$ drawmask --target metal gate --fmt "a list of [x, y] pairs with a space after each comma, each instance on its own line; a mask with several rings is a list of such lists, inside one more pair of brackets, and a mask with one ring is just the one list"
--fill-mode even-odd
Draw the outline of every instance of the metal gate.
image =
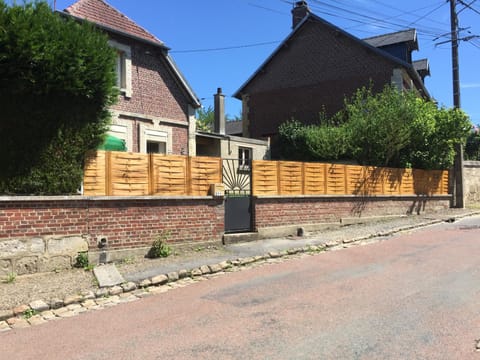
[[223, 159], [223, 183], [225, 187], [225, 233], [246, 232], [252, 231], [253, 227], [253, 211], [251, 190], [252, 176], [250, 163], [242, 163], [237, 159]]

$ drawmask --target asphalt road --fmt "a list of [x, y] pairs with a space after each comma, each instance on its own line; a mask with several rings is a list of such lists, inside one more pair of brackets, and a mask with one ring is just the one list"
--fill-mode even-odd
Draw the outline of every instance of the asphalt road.
[[480, 338], [480, 218], [476, 217], [449, 224], [433, 226], [423, 230], [397, 236], [378, 243], [325, 253], [220, 276], [166, 293], [99, 311], [88, 312], [77, 317], [55, 321], [36, 327], [14, 330], [0, 335], [0, 359], [288, 359], [480, 359], [480, 352], [475, 352], [476, 340]]

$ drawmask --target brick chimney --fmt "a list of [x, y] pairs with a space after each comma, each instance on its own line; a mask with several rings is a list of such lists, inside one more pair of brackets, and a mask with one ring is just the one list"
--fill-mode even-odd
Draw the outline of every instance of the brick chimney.
[[222, 88], [218, 88], [216, 94], [214, 94], [214, 133], [218, 134], [225, 135], [225, 96], [222, 92]]
[[294, 29], [310, 12], [310, 10], [306, 1], [297, 1], [294, 8], [292, 10], [292, 29]]

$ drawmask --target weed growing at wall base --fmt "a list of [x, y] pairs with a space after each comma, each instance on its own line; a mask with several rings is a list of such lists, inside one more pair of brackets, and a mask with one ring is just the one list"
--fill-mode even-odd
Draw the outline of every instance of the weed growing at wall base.
[[150, 250], [147, 255], [147, 256], [151, 258], [167, 257], [172, 253], [172, 249], [166, 244], [166, 242], [172, 233], [169, 231], [164, 231], [155, 239]]
[[16, 279], [17, 274], [13, 272], [9, 272], [11, 273], [8, 273], [6, 277], [3, 281], [5, 283], [14, 283]]

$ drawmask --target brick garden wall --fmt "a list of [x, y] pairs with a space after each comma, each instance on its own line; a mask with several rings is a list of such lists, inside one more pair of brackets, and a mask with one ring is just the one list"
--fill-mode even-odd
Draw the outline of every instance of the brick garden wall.
[[255, 200], [255, 214], [257, 230], [278, 226], [299, 225], [338, 222], [344, 218], [378, 216], [405, 215], [439, 211], [450, 208], [450, 195], [446, 196], [420, 197], [399, 196], [395, 197], [381, 196], [367, 198], [351, 196], [329, 197], [316, 197], [312, 196], [300, 197], [260, 197]]
[[166, 242], [170, 244], [196, 243], [213, 241], [221, 242], [224, 226], [224, 212], [223, 203], [210, 197], [184, 198], [132, 198], [38, 197], [20, 197], [16, 198], [0, 198], [0, 276], [13, 271], [18, 274], [30, 273], [71, 267], [79, 251], [98, 250], [97, 238], [107, 238], [108, 251], [149, 247], [154, 239], [165, 231], [170, 232]]
[[[127, 253], [121, 251], [142, 251], [151, 246], [152, 241], [164, 232], [168, 231], [167, 243], [179, 245], [221, 241], [224, 230], [224, 206], [222, 200], [208, 197], [0, 197], [0, 277], [11, 272], [25, 274], [71, 267], [78, 253], [87, 250], [92, 254], [98, 253], [98, 239], [107, 238], [109, 253]], [[254, 199], [255, 209], [255, 224], [258, 231], [293, 225], [301, 225], [340, 222], [343, 218], [410, 214], [440, 211], [449, 207], [450, 195], [428, 197], [396, 196], [357, 197], [353, 196], [301, 196], [295, 197], [263, 196]]]

